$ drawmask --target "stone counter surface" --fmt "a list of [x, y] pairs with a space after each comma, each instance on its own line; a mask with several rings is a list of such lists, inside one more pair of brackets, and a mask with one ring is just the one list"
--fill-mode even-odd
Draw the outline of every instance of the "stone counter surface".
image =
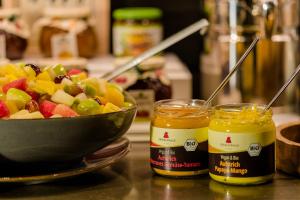
[[278, 173], [274, 181], [270, 183], [256, 186], [246, 187], [230, 186], [218, 183], [212, 180], [207, 176], [199, 177], [192, 179], [177, 179], [154, 176], [149, 167], [148, 161], [149, 157], [148, 143], [134, 143], [130, 153], [122, 160], [112, 166], [96, 172], [61, 181], [37, 185], [11, 185], [1, 184], [0, 189], [0, 199], [12, 199], [61, 200], [106, 200], [123, 199], [144, 200], [151, 199], [158, 200], [162, 199], [169, 200], [177, 200], [202, 199], [207, 200], [212, 199], [219, 200], [224, 199], [229, 200], [233, 199], [240, 200], [253, 200], [257, 199], [266, 200], [300, 200], [300, 178], [297, 178]]

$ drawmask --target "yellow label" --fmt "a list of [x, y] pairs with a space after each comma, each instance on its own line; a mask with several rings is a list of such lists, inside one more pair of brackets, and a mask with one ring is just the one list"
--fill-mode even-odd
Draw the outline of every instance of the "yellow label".
[[233, 153], [237, 152], [250, 151], [251, 153], [251, 148], [252, 148], [254, 152], [255, 147], [256, 149], [269, 145], [275, 141], [275, 133], [272, 131], [268, 132], [256, 133], [229, 133], [216, 131], [209, 129], [208, 134], [209, 152], [216, 153], [226, 152], [227, 153]]
[[151, 139], [152, 147], [158, 146], [163, 147], [173, 147], [184, 146], [185, 142], [188, 146], [189, 141], [190, 142], [192, 146], [193, 144], [191, 143], [195, 142], [200, 143], [208, 140], [208, 132], [207, 134], [208, 129], [207, 127], [194, 129], [174, 129], [164, 128], [152, 127], [151, 130]]

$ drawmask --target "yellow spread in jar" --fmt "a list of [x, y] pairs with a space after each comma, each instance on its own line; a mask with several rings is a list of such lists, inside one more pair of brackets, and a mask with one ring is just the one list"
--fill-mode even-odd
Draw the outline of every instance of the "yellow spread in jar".
[[264, 112], [264, 106], [257, 106], [253, 104], [234, 104], [215, 107], [212, 114], [208, 132], [209, 154], [209, 171], [211, 178], [217, 181], [232, 184], [238, 184], [242, 185], [262, 183], [272, 179], [275, 172], [275, 126], [272, 120], [272, 114], [270, 110]]
[[150, 149], [151, 153], [150, 157], [150, 161], [153, 171], [159, 174], [169, 176], [192, 176], [207, 173], [208, 169], [208, 156], [207, 129], [209, 122], [209, 113], [208, 108], [204, 105], [204, 101], [198, 100], [165, 100], [155, 103], [154, 114], [151, 123], [151, 140]]

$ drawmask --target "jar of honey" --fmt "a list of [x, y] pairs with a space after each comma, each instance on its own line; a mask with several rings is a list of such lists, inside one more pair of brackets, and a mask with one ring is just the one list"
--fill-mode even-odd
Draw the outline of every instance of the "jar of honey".
[[150, 163], [153, 171], [158, 174], [168, 176], [179, 177], [192, 176], [207, 173], [208, 171], [208, 133], [207, 135], [209, 120], [209, 111], [208, 106], [204, 105], [205, 101], [199, 100], [162, 100], [154, 103], [154, 111], [151, 122], [150, 153]]
[[264, 111], [265, 106], [259, 106], [252, 104], [234, 104], [230, 105], [226, 105], [216, 106], [213, 110], [208, 130], [209, 156], [209, 173], [212, 179], [223, 183], [243, 185], [254, 184], [258, 184], [272, 180], [275, 172], [275, 126], [272, 120], [272, 114], [271, 110]]
[[114, 20], [113, 27], [113, 51], [114, 55], [119, 57], [126, 56], [136, 56], [142, 53], [152, 47], [158, 44], [161, 40], [163, 35], [162, 26], [160, 19], [162, 16], [162, 12], [160, 9], [152, 7], [129, 7], [125, 8], [121, 8], [114, 10], [113, 15]]

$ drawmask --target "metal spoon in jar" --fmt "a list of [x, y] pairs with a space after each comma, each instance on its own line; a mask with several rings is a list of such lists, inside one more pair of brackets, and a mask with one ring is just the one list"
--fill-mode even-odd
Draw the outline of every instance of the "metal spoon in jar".
[[101, 77], [109, 81], [110, 81], [118, 76], [124, 72], [134, 67], [139, 64], [143, 61], [171, 46], [176, 43], [194, 33], [200, 30], [200, 34], [204, 34], [206, 31], [209, 24], [209, 22], [205, 19], [201, 19], [201, 20], [189, 26], [173, 35], [166, 39], [156, 46], [146, 51], [140, 55], [134, 58], [124, 65], [113, 71], [105, 74]]
[[205, 103], [206, 106], [208, 106], [211, 102], [217, 95], [219, 92], [226, 84], [229, 80], [230, 78], [241, 65], [253, 49], [260, 39], [258, 38], [260, 37], [256, 37], [245, 52], [241, 57], [234, 67], [225, 78], [218, 87], [211, 95]]
[[289, 85], [297, 75], [299, 73], [300, 69], [300, 64], [299, 64], [296, 69], [295, 71], [288, 80], [281, 88], [269, 103], [263, 111], [264, 112], [266, 112], [278, 98], [282, 93]]

